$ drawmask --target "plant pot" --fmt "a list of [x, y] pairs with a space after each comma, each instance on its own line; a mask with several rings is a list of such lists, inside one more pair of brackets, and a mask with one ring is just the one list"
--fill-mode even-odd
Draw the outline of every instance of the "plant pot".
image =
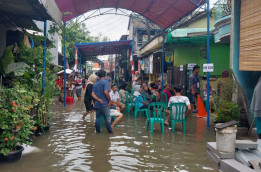
[[42, 132], [40, 127], [37, 127], [37, 128], [34, 133], [35, 136], [41, 136], [41, 132]]
[[14, 162], [20, 159], [22, 154], [22, 151], [25, 149], [21, 146], [17, 146], [17, 150], [13, 152], [10, 152], [8, 156], [4, 156], [4, 155], [0, 153], [0, 162]]
[[47, 124], [47, 125], [43, 127], [43, 129], [45, 132], [49, 130], [50, 124]]
[[230, 126], [222, 129], [215, 129], [216, 131], [216, 146], [218, 151], [228, 153], [234, 153], [235, 151], [235, 145], [236, 139], [237, 127], [235, 124], [234, 126]]

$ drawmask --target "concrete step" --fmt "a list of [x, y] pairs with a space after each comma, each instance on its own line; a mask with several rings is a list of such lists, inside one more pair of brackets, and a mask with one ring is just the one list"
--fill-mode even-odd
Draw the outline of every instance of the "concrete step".
[[226, 160], [222, 160], [220, 163], [220, 170], [224, 172], [257, 172], [252, 169], [240, 163], [234, 159], [224, 159]]
[[216, 146], [216, 142], [207, 142], [207, 148], [215, 154], [221, 159], [234, 159], [234, 153], [226, 153], [218, 151], [217, 152]]

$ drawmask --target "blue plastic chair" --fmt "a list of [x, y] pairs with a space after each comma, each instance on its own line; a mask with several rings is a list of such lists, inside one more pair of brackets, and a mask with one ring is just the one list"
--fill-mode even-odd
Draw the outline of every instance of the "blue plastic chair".
[[[164, 133], [164, 125], [166, 110], [167, 106], [166, 103], [161, 102], [157, 102], [155, 103], [151, 103], [149, 104], [149, 108], [147, 109], [152, 109], [153, 107], [153, 111], [147, 111], [150, 112], [147, 118], [147, 121], [146, 128], [148, 132], [149, 123], [151, 126], [151, 134], [153, 134], [153, 131], [154, 123], [160, 123], [162, 132], [163, 135]], [[152, 112], [152, 116], [151, 114]]]
[[127, 92], [125, 92], [126, 100], [126, 105], [125, 103], [126, 107], [125, 110], [127, 110], [128, 114], [130, 114], [131, 108], [134, 107], [133, 97]]
[[[170, 106], [170, 114], [169, 127], [170, 127], [172, 123], [172, 133], [176, 132], [175, 131], [175, 123], [177, 122], [181, 122], [183, 126], [183, 132], [185, 135], [186, 129], [186, 120], [185, 116], [186, 108], [186, 104], [184, 103], [171, 103]], [[174, 117], [173, 115], [174, 113]]]
[[[142, 112], [144, 112], [144, 115], [145, 113], [147, 118], [149, 111], [148, 113], [148, 109], [140, 109], [139, 104], [138, 97], [136, 96], [134, 96], [135, 102], [134, 101], [135, 107], [134, 112], [134, 116], [135, 120], [137, 117], [137, 113]], [[141, 95], [143, 100], [144, 102], [144, 97], [145, 96]]]

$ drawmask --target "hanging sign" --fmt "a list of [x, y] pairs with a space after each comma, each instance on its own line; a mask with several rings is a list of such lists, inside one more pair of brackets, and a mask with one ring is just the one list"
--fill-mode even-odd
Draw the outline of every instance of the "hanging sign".
[[188, 64], [188, 68], [189, 70], [193, 70], [193, 67], [197, 64], [193, 63], [189, 63], [191, 64]]
[[153, 74], [153, 56], [152, 54], [149, 58], [149, 74]]
[[214, 64], [212, 63], [208, 63], [210, 64], [203, 64], [203, 72], [213, 72], [214, 70]]
[[173, 62], [174, 58], [174, 53], [171, 51], [167, 52], [165, 54], [165, 59], [166, 63], [170, 63]]
[[185, 70], [183, 69], [183, 65], [180, 65], [180, 71], [181, 71]]

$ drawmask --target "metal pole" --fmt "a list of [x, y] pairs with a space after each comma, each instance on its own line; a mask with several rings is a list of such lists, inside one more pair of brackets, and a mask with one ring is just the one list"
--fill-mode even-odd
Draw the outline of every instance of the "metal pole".
[[126, 62], [125, 69], [125, 73], [124, 78], [125, 76], [125, 81], [128, 82], [129, 81], [128, 78], [128, 61], [130, 53], [129, 54], [130, 50], [131, 49], [127, 49], [126, 56]]
[[[207, 63], [210, 63], [210, 20], [209, 5], [209, 0], [207, 0]], [[209, 78], [209, 72], [207, 72], [207, 127], [209, 127], [209, 116], [210, 118], [209, 109], [210, 109], [209, 104], [209, 96], [210, 98], [209, 91], [209, 85], [210, 87]]]
[[[132, 58], [133, 64], [133, 68], [135, 71], [134, 60], [134, 53], [133, 55], [134, 51], [134, 40], [132, 40]], [[132, 64], [131, 66], [131, 74], [132, 72]], [[131, 60], [130, 62], [132, 63]], [[132, 77], [133, 79], [133, 74]]]
[[165, 50], [165, 31], [164, 29], [163, 35], [162, 50], [162, 86], [161, 90], [163, 91], [164, 83], [164, 64]]
[[[81, 63], [82, 65], [81, 60], [81, 56], [79, 54], [80, 60], [80, 73], [82, 76], [82, 68]], [[78, 51], [77, 52], [78, 54]]]
[[66, 105], [66, 44], [65, 46], [66, 39], [65, 35], [66, 23], [64, 23], [63, 39], [64, 41], [64, 108]]
[[46, 65], [46, 51], [47, 47], [46, 43], [47, 27], [47, 21], [44, 21], [44, 42], [43, 57], [43, 66], [42, 81], [42, 95], [45, 94], [45, 81]]

